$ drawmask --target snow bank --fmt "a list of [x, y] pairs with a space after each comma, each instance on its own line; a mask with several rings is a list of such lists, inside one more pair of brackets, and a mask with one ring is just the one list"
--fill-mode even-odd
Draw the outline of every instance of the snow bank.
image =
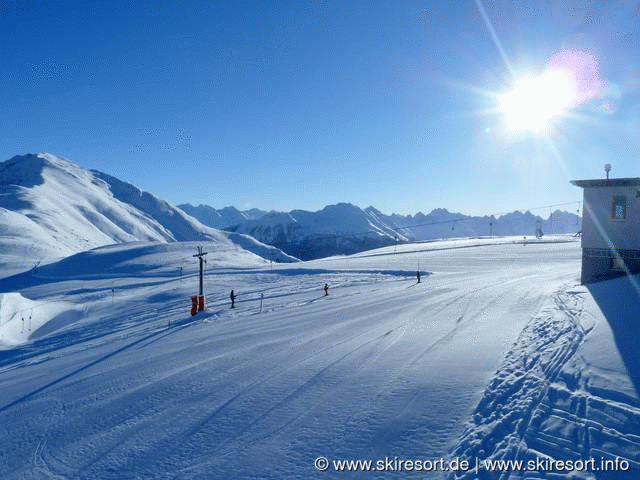
[[0, 295], [0, 349], [15, 346], [45, 335], [72, 323], [80, 317], [80, 311], [63, 302], [42, 302], [30, 300], [24, 297], [19, 293], [5, 293]]

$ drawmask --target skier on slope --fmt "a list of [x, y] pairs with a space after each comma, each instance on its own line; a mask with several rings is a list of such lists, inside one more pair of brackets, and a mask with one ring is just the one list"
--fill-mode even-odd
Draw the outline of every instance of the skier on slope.
[[231, 308], [234, 308], [235, 306], [235, 301], [236, 295], [234, 294], [234, 290], [231, 290], [230, 296], [231, 304]]
[[421, 279], [421, 275], [419, 269], [416, 273], [417, 277], [417, 283], [420, 283]]
[[325, 296], [328, 296], [328, 293], [329, 287], [327, 283], [326, 282], [324, 286]]

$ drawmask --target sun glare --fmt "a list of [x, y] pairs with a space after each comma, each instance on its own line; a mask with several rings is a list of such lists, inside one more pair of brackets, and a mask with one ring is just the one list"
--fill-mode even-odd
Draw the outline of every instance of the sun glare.
[[554, 119], [573, 107], [578, 99], [578, 90], [575, 79], [569, 71], [561, 70], [547, 70], [539, 76], [534, 78], [524, 77], [517, 80], [512, 90], [499, 96], [499, 108], [509, 129], [513, 131], [528, 131], [534, 133], [545, 133], [552, 123]]

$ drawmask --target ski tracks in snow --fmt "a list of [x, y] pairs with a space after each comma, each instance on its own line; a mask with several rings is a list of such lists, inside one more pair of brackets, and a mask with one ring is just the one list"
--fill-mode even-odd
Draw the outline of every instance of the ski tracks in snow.
[[[53, 427], [57, 426], [65, 414], [65, 410], [64, 403], [56, 398], [50, 397], [50, 398], [39, 400], [36, 405], [46, 404], [46, 409], [44, 409], [44, 416], [37, 415], [32, 421], [41, 425], [45, 425], [40, 439], [38, 440], [31, 456], [31, 462], [32, 466], [31, 473], [35, 476], [32, 478], [55, 480], [67, 480], [68, 477], [60, 473], [57, 460], [47, 451], [47, 444], [49, 440], [49, 432]], [[26, 444], [21, 448], [28, 448]]]
[[[581, 291], [571, 290], [565, 287], [556, 293], [553, 297], [526, 326], [494, 375], [464, 432], [451, 453], [452, 457], [467, 458], [474, 466], [476, 458], [505, 460], [535, 458], [535, 453], [527, 448], [527, 443], [540, 420], [540, 406], [550, 391], [564, 366], [569, 362], [591, 328], [582, 325], [583, 300]], [[507, 478], [515, 472], [489, 472], [480, 470], [480, 478]], [[450, 478], [477, 479], [475, 471], [452, 473]]]

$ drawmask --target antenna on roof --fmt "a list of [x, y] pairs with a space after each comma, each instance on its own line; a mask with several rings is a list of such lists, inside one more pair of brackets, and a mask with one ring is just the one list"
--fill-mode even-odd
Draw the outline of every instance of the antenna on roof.
[[609, 172], [611, 171], [612, 167], [610, 163], [606, 163], [604, 167], [606, 174], [606, 179], [609, 180]]

